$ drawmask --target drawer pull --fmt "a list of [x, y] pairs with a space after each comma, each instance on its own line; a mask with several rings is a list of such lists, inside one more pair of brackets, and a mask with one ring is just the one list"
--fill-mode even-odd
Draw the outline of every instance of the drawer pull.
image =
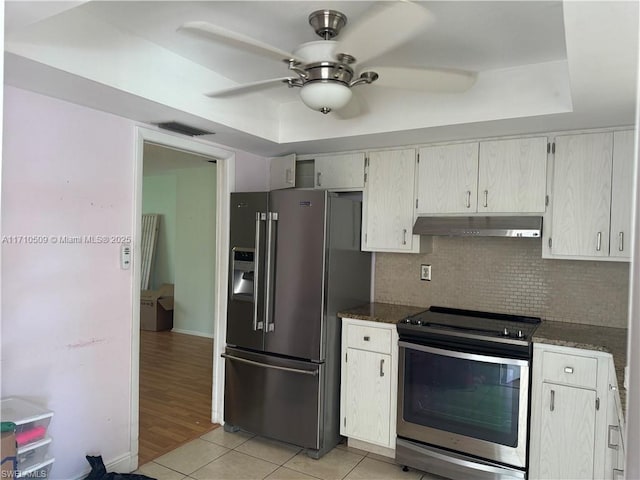
[[555, 406], [555, 392], [556, 391], [552, 390], [550, 392], [550, 411], [552, 411], [553, 413]]
[[568, 367], [564, 367], [564, 372], [569, 374], [573, 374], [574, 372], [574, 371], [573, 367], [566, 366]]
[[363, 337], [364, 341], [368, 341], [366, 342], [370, 341], [370, 336], [365, 336]]

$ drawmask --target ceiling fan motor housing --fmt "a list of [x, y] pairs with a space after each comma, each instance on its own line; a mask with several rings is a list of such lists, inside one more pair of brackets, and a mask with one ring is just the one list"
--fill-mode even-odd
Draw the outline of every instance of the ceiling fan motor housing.
[[303, 80], [305, 84], [308, 83], [322, 81], [339, 82], [348, 86], [353, 78], [354, 72], [348, 65], [331, 62], [317, 62], [305, 66], [307, 78]]

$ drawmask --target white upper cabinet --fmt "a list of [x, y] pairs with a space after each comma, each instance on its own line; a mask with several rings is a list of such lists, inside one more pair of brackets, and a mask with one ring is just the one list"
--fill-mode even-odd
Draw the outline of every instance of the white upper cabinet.
[[546, 184], [547, 146], [548, 142], [546, 137], [528, 138], [480, 142], [478, 177], [478, 212], [497, 213], [545, 213]]
[[611, 186], [613, 134], [609, 132], [587, 134], [559, 136], [555, 138], [555, 153], [553, 173], [553, 187], [552, 198], [553, 206], [551, 232], [551, 252], [556, 255], [597, 256], [607, 256], [609, 248], [609, 223], [611, 200]]
[[418, 215], [433, 214], [544, 213], [546, 190], [547, 137], [536, 137], [425, 147], [420, 149], [420, 157], [418, 179], [418, 204], [416, 210]]
[[319, 189], [350, 191], [362, 190], [364, 186], [365, 155], [363, 152], [355, 153], [325, 156], [316, 156], [314, 160], [315, 168], [314, 188]]
[[633, 170], [633, 132], [603, 132], [558, 136], [555, 140], [555, 154], [553, 160], [553, 173], [550, 184], [550, 209], [545, 222], [550, 226], [545, 233], [546, 240], [543, 244], [543, 256], [580, 259], [628, 259], [630, 255], [629, 244], [631, 217]]
[[630, 258], [632, 246], [631, 237], [633, 194], [633, 167], [635, 135], [633, 131], [619, 131], [614, 133], [612, 183], [611, 213], [610, 236], [610, 257]]
[[420, 251], [420, 237], [412, 234], [413, 222], [414, 218], [416, 157], [414, 149], [370, 152], [366, 169], [366, 177], [363, 198], [363, 226], [362, 251], [379, 251], [416, 252]]
[[286, 189], [295, 187], [295, 178], [296, 156], [294, 153], [286, 156], [270, 158], [270, 190]]
[[446, 145], [421, 148], [419, 152], [420, 160], [418, 171], [418, 212], [424, 214], [469, 213], [476, 212], [477, 202], [478, 156], [478, 142], [473, 143]]

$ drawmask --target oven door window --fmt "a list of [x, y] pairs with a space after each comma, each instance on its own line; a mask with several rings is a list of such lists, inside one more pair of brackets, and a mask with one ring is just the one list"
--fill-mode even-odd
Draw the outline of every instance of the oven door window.
[[[521, 367], [515, 364], [503, 363], [486, 362], [476, 359], [460, 358], [404, 348], [404, 380], [403, 419], [408, 422], [516, 448], [518, 441], [518, 427]], [[474, 358], [482, 356], [469, 355]]]

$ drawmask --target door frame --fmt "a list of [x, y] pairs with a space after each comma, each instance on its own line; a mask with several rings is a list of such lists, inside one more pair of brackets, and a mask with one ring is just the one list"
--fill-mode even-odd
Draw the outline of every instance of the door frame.
[[134, 184], [132, 228], [133, 247], [132, 304], [131, 365], [130, 441], [131, 471], [138, 468], [140, 337], [141, 234], [143, 171], [143, 158], [144, 142], [150, 142], [166, 147], [215, 158], [216, 162], [216, 216], [216, 261], [214, 311], [212, 400], [211, 419], [212, 423], [223, 423], [224, 401], [224, 364], [220, 356], [224, 349], [224, 340], [226, 336], [226, 321], [229, 261], [229, 211], [230, 193], [235, 190], [235, 152], [214, 144], [155, 129], [146, 125], [137, 125], [135, 143]]

